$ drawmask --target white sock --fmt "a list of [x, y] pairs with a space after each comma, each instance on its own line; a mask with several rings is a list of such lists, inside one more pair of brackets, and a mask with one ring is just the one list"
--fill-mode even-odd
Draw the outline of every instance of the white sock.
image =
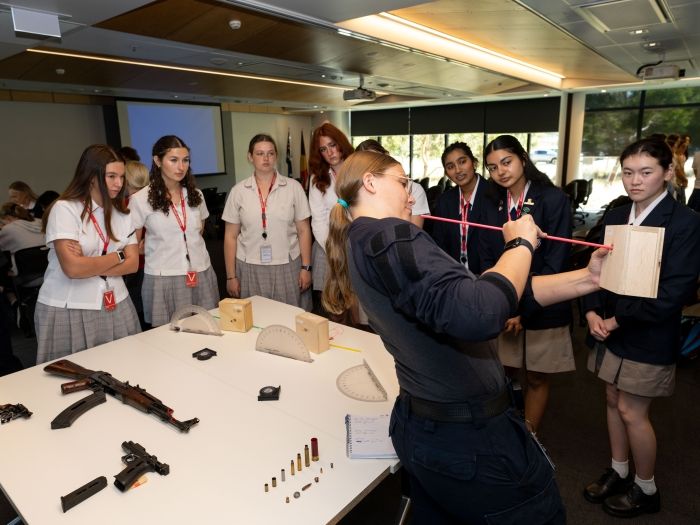
[[648, 480], [643, 480], [636, 475], [634, 481], [638, 485], [639, 485], [645, 495], [654, 495], [657, 491], [657, 486], [656, 488], [654, 477]]
[[628, 460], [623, 462], [619, 462], [613, 459], [611, 460], [611, 466], [616, 473], [622, 478], [626, 478], [629, 473], [629, 464]]

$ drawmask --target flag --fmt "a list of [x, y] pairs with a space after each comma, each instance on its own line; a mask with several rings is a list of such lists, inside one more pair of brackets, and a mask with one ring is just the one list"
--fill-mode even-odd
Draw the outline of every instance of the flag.
[[308, 167], [306, 158], [305, 147], [304, 142], [303, 131], [302, 129], [301, 136], [301, 142], [300, 165], [300, 177], [302, 186], [304, 190], [308, 192], [309, 186], [309, 180]]
[[292, 177], [292, 165], [291, 142], [291, 133], [289, 129], [288, 130], [288, 136], [286, 154], [286, 162], [288, 170], [288, 177]]

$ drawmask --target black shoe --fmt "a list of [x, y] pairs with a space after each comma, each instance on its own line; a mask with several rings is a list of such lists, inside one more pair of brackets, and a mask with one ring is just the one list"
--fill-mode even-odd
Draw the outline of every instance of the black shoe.
[[627, 517], [634, 517], [646, 513], [655, 513], [660, 511], [660, 495], [658, 491], [651, 495], [645, 495], [640, 486], [634, 482], [626, 493], [611, 496], [604, 501], [603, 506], [604, 511], [613, 516], [626, 518]]
[[607, 468], [598, 481], [590, 484], [584, 489], [583, 494], [586, 500], [592, 503], [601, 503], [609, 497], [617, 494], [621, 494], [627, 491], [632, 480], [631, 473], [625, 478], [621, 478], [617, 472], [611, 468]]

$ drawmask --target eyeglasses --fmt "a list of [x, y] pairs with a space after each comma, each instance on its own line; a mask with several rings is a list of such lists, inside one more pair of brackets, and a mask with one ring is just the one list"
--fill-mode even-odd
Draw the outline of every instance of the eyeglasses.
[[333, 142], [329, 142], [326, 146], [321, 146], [319, 149], [319, 153], [323, 154], [327, 153], [330, 149], [336, 150], [338, 147], [337, 143]]
[[411, 196], [413, 187], [412, 182], [413, 181], [409, 178], [410, 177], [397, 175], [395, 174], [390, 173], [386, 175], [389, 175], [399, 180], [409, 196]]

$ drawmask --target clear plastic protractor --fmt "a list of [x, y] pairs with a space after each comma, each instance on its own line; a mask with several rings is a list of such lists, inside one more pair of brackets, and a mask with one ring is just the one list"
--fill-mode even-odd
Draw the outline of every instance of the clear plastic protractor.
[[345, 395], [356, 400], [368, 402], [380, 402], [388, 400], [387, 392], [369, 366], [367, 362], [363, 360], [363, 364], [349, 368], [341, 373], [336, 380], [336, 384], [339, 390]]
[[270, 325], [262, 330], [257, 338], [255, 348], [259, 351], [307, 362], [313, 362], [310, 356], [309, 350], [299, 336], [294, 331], [287, 327], [282, 325]]

